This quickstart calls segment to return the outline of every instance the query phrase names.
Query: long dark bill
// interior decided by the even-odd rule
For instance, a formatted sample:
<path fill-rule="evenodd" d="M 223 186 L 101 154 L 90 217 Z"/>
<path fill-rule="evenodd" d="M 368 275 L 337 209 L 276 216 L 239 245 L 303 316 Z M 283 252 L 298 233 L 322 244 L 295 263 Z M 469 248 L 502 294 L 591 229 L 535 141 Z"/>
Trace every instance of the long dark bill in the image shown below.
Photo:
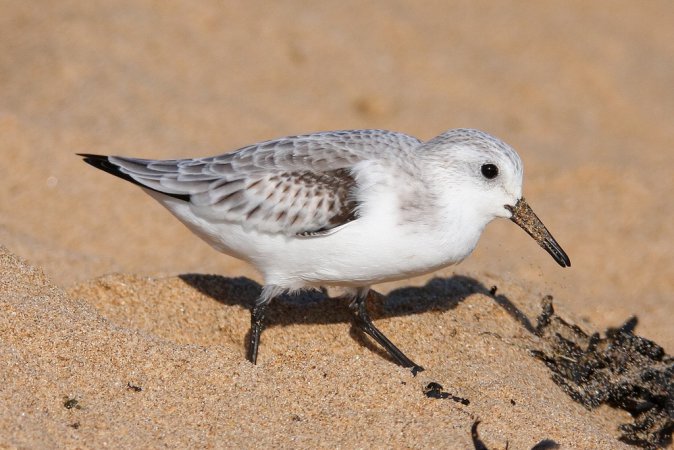
<path fill-rule="evenodd" d="M 555 240 L 547 229 L 533 211 L 524 198 L 520 198 L 514 207 L 506 204 L 505 208 L 512 212 L 511 220 L 517 224 L 533 238 L 538 242 L 538 244 L 550 254 L 561 267 L 568 267 L 571 265 L 569 257 Z"/>

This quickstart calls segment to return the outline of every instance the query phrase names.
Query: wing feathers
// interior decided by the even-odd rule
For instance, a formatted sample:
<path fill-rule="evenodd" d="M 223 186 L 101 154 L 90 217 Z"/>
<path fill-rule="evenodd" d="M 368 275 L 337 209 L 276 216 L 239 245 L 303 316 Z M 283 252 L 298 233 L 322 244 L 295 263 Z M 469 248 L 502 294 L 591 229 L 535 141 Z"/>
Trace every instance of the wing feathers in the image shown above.
<path fill-rule="evenodd" d="M 356 192 L 358 188 L 351 172 L 352 166 L 366 159 L 386 158 L 387 152 L 409 151 L 419 145 L 420 141 L 404 134 L 378 130 L 341 131 L 289 137 L 245 147 L 235 152 L 208 158 L 158 161 L 132 158 L 83 155 L 85 161 L 100 169 L 152 190 L 190 202 L 194 213 L 209 220 L 238 222 L 246 227 L 266 232 L 308 236 L 322 235 L 357 218 Z"/>

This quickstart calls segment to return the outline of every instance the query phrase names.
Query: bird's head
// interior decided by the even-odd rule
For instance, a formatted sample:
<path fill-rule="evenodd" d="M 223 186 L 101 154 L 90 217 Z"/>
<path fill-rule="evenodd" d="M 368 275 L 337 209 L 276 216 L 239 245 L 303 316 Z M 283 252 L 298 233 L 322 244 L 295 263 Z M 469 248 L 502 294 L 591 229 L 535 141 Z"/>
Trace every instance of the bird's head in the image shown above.
<path fill-rule="evenodd" d="M 443 185 L 448 187 L 448 196 L 454 197 L 453 201 L 459 200 L 463 204 L 481 221 L 485 224 L 497 217 L 510 219 L 522 228 L 563 267 L 571 266 L 569 258 L 526 202 L 522 195 L 523 165 L 519 155 L 506 143 L 482 131 L 471 129 L 450 130 L 423 144 L 419 150 L 427 155 L 429 163 L 437 165 L 434 172 L 443 178 Z"/>

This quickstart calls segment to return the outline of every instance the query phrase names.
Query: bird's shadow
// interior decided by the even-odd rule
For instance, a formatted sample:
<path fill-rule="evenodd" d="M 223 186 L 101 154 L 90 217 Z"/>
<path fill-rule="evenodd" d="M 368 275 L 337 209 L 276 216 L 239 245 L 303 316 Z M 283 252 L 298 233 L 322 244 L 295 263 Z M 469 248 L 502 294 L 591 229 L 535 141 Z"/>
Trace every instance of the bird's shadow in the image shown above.
<path fill-rule="evenodd" d="M 526 315 L 513 304 L 505 295 L 497 294 L 495 287 L 489 288 L 475 279 L 467 276 L 456 275 L 446 278 L 432 278 L 424 286 L 395 289 L 385 296 L 379 294 L 371 297 L 368 306 L 373 319 L 403 316 L 433 311 L 445 311 L 453 309 L 471 295 L 482 294 L 491 298 L 504 309 L 528 331 L 533 332 L 534 328 Z M 266 319 L 266 327 L 283 326 L 298 324 L 324 324 L 352 322 L 353 316 L 348 306 L 350 299 L 342 298 L 329 298 L 325 292 L 314 290 L 308 290 L 293 294 L 285 294 L 276 299 L 269 308 Z M 261 292 L 261 286 L 254 281 L 244 277 L 230 278 L 216 275 L 184 274 L 178 277 L 191 287 L 225 305 L 232 306 L 239 306 L 251 309 Z M 354 340 L 386 358 L 390 359 L 385 351 L 371 342 L 357 327 L 352 325 L 350 335 Z"/>

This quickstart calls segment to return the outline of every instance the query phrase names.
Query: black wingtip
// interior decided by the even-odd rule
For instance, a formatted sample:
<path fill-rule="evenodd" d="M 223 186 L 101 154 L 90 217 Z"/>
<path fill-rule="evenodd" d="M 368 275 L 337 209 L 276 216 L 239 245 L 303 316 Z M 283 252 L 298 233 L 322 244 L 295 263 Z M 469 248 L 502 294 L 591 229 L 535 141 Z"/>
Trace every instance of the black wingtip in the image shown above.
<path fill-rule="evenodd" d="M 146 187 L 127 174 L 121 171 L 119 167 L 109 161 L 109 157 L 104 155 L 77 153 L 77 155 L 83 157 L 83 161 L 96 168 L 121 178 L 143 187 Z"/>
<path fill-rule="evenodd" d="M 186 194 L 176 194 L 163 192 L 145 185 L 121 170 L 119 166 L 111 162 L 108 156 L 82 153 L 77 153 L 77 155 L 82 157 L 84 162 L 96 168 L 123 179 L 144 188 L 184 201 L 190 201 L 190 196 Z"/>
<path fill-rule="evenodd" d="M 105 167 L 111 165 L 109 161 L 108 156 L 102 155 L 90 154 L 80 153 L 75 154 L 83 158 L 83 161 L 93 166 L 102 170 L 106 170 Z"/>

